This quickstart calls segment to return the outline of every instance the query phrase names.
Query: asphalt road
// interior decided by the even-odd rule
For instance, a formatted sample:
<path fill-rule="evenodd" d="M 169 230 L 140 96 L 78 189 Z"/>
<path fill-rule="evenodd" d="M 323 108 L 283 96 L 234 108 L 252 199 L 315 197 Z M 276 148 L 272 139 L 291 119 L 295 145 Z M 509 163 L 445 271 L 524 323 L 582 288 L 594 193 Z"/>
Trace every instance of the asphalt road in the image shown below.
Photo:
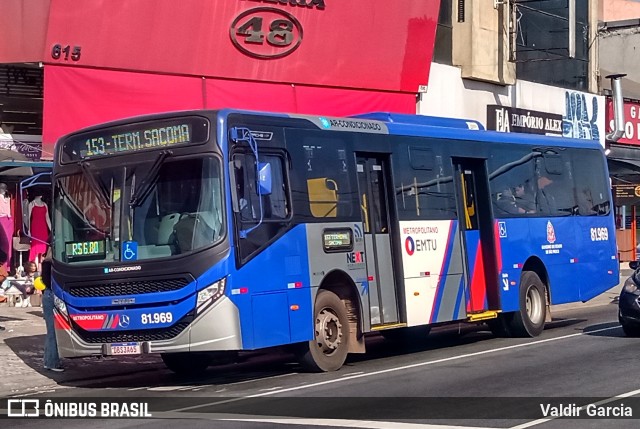
<path fill-rule="evenodd" d="M 554 319 L 540 337 L 532 339 L 498 339 L 482 328 L 464 325 L 436 328 L 423 343 L 399 347 L 375 335 L 367 340 L 368 354 L 352 356 L 344 368 L 333 374 L 303 374 L 291 356 L 283 352 L 251 355 L 242 363 L 211 368 L 199 379 L 180 379 L 164 369 L 148 371 L 142 365 L 137 373 L 101 379 L 67 383 L 49 392 L 40 392 L 37 397 L 58 400 L 102 399 L 149 402 L 154 419 L 92 419 L 90 427 L 115 429 L 133 427 L 173 428 L 180 423 L 195 428 L 229 428 L 344 427 L 410 429 L 461 427 L 505 428 L 637 428 L 640 417 L 640 384 L 635 370 L 640 350 L 640 339 L 626 338 L 617 322 L 615 303 L 554 311 Z M 87 428 L 88 420 L 12 419 L 9 427 L 22 428 L 38 427 L 74 429 Z M 549 404 L 560 405 L 584 418 L 573 419 L 545 417 L 543 411 Z M 593 418 L 587 414 L 593 410 L 631 412 L 633 419 Z M 577 405 L 600 404 L 597 408 L 577 410 Z"/>

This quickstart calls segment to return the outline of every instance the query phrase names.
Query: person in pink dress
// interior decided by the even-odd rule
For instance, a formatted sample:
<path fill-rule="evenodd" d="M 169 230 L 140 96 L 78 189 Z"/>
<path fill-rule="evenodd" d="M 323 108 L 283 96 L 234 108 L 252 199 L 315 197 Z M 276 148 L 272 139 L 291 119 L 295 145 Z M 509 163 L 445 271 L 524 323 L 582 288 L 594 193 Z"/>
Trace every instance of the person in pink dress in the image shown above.
<path fill-rule="evenodd" d="M 1 265 L 9 271 L 12 254 L 12 240 L 14 229 L 14 224 L 12 214 L 11 200 L 8 191 L 8 186 L 4 183 L 0 183 L 0 233 L 4 236 L 0 241 L 0 251 L 2 254 L 2 261 L 0 261 Z"/>
<path fill-rule="evenodd" d="M 30 222 L 29 233 L 32 238 L 30 251 L 29 254 L 29 260 L 38 263 L 40 262 L 40 256 L 46 252 L 49 240 L 49 236 L 51 228 L 47 204 L 42 200 L 42 196 L 38 195 L 29 204 L 29 216 Z"/>

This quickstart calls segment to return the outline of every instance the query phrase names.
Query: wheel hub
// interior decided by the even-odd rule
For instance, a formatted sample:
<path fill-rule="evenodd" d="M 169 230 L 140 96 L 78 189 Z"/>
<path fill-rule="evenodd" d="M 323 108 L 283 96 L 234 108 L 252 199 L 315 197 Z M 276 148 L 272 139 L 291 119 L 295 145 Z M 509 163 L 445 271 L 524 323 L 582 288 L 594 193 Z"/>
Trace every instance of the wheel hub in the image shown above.
<path fill-rule="evenodd" d="M 340 346 L 342 339 L 342 326 L 337 315 L 329 309 L 326 308 L 320 311 L 316 320 L 316 340 L 318 345 L 324 353 L 328 354 L 333 352 Z"/>
<path fill-rule="evenodd" d="M 541 322 L 542 309 L 542 305 L 541 298 L 537 291 L 534 287 L 528 287 L 526 295 L 526 311 L 528 316 L 531 321 L 537 324 Z"/>

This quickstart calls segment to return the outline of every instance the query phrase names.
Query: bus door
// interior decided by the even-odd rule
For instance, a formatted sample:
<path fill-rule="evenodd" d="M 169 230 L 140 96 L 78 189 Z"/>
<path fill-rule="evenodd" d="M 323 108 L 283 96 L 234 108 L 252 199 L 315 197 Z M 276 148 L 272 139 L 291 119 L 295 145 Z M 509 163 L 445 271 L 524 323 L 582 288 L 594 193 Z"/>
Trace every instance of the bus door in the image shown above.
<path fill-rule="evenodd" d="M 358 155 L 356 159 L 359 190 L 359 197 L 363 226 L 363 231 L 368 282 L 368 290 L 371 321 L 371 325 L 389 324 L 398 323 L 399 317 L 392 253 L 389 215 L 390 211 L 388 199 L 389 173 L 389 156 L 377 155 Z"/>
<path fill-rule="evenodd" d="M 465 289 L 467 301 L 467 313 L 471 314 L 500 309 L 499 284 L 497 269 L 497 259 L 491 200 L 485 160 L 481 159 L 454 158 L 454 163 L 458 193 L 458 215 L 462 240 L 463 256 L 465 272 L 463 277 L 465 281 Z"/>

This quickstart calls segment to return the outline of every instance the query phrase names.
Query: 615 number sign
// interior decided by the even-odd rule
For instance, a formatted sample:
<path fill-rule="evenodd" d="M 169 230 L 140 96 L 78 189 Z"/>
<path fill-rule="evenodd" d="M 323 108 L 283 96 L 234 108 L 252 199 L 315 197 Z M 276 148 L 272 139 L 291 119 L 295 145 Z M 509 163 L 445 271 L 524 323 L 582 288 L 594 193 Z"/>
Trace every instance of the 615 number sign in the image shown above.
<path fill-rule="evenodd" d="M 52 46 L 51 53 L 51 57 L 55 60 L 62 59 L 66 60 L 79 61 L 81 54 L 81 46 L 74 46 L 72 47 L 69 45 L 62 46 L 61 44 L 56 44 Z"/>

